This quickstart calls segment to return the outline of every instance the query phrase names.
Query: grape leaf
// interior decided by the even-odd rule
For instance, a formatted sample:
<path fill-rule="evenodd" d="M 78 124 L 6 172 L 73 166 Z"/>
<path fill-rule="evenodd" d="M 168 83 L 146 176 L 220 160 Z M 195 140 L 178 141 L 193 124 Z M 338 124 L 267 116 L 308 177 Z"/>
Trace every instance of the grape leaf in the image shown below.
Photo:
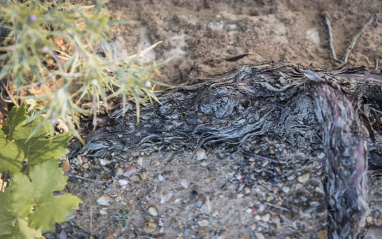
<path fill-rule="evenodd" d="M 5 138 L 0 138 L 0 171 L 3 172 L 9 171 L 12 174 L 18 172 L 20 172 L 22 168 L 22 163 L 24 159 L 24 152 L 20 149 L 16 143 L 9 140 Z"/>
<path fill-rule="evenodd" d="M 66 194 L 58 197 L 53 197 L 53 192 L 62 190 L 66 184 L 67 176 L 62 175 L 62 169 L 59 168 L 57 160 L 49 160 L 30 169 L 29 178 L 25 175 L 21 173 L 14 174 L 11 190 L 12 198 L 12 209 L 19 217 L 23 218 L 28 217 L 30 221 L 30 226 L 35 229 L 48 230 L 54 230 L 54 223 L 61 223 L 66 221 L 66 217 L 71 214 L 73 209 L 77 208 L 78 204 L 83 202 L 79 198 L 70 194 Z"/>
<path fill-rule="evenodd" d="M 69 144 L 69 141 L 72 137 L 70 133 L 61 134 L 56 136 L 47 138 L 45 137 L 34 137 L 27 141 L 25 139 L 15 140 L 15 143 L 18 147 L 24 154 L 20 155 L 22 159 L 18 158 L 17 161 L 24 161 L 24 160 L 28 162 L 28 166 L 27 171 L 28 171 L 30 167 L 41 163 L 48 160 L 54 159 L 58 159 L 70 151 L 66 148 Z"/>
<path fill-rule="evenodd" d="M 29 239 L 44 238 L 42 235 L 41 230 L 37 230 L 29 227 L 28 223 L 26 220 L 22 219 L 18 219 L 16 224 L 11 228 L 13 229 L 10 235 L 6 235 L 0 238 L 9 239 Z"/>
<path fill-rule="evenodd" d="M 7 117 L 4 121 L 3 128 L 2 128 L 4 133 L 9 137 L 11 137 L 12 133 L 28 118 L 26 115 L 26 103 L 24 103 L 19 107 L 13 107 L 11 111 L 9 113 Z"/>
<path fill-rule="evenodd" d="M 0 236 L 2 235 L 11 234 L 13 230 L 13 221 L 16 219 L 16 215 L 10 210 L 9 206 L 11 201 L 11 197 L 8 190 L 4 192 L 0 192 Z"/>

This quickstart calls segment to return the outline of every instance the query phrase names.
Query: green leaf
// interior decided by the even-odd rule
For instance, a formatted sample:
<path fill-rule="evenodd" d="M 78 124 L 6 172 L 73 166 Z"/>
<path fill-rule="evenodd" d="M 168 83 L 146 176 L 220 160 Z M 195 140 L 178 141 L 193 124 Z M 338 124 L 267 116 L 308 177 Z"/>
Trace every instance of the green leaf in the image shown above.
<path fill-rule="evenodd" d="M 6 235 L 3 237 L 0 238 L 9 239 L 29 239 L 44 238 L 42 235 L 41 230 L 37 230 L 32 228 L 28 226 L 28 222 L 24 219 L 18 219 L 15 224 L 15 226 L 11 229 L 13 229 L 10 235 Z"/>
<path fill-rule="evenodd" d="M 11 174 L 19 172 L 21 172 L 22 167 L 22 163 L 24 159 L 24 151 L 14 142 L 5 138 L 0 138 L 0 170 L 1 172 L 5 172 L 9 171 Z"/>
<path fill-rule="evenodd" d="M 54 230 L 54 223 L 61 223 L 66 221 L 66 217 L 71 214 L 73 209 L 77 208 L 78 204 L 83 202 L 79 198 L 70 194 L 66 194 L 58 197 L 53 197 L 53 192 L 62 190 L 66 184 L 67 176 L 62 175 L 62 169 L 58 168 L 58 163 L 54 160 L 50 160 L 36 166 L 30 170 L 29 178 L 25 175 L 21 173 L 14 174 L 13 182 L 11 192 L 13 198 L 12 205 L 12 209 L 19 217 L 23 218 L 28 217 L 30 221 L 30 226 L 35 229 L 48 230 Z"/>
<path fill-rule="evenodd" d="M 0 235 L 2 235 L 11 234 L 13 230 L 13 223 L 16 219 L 16 215 L 10 210 L 9 206 L 11 201 L 11 197 L 8 191 L 4 192 L 0 192 Z"/>
<path fill-rule="evenodd" d="M 72 138 L 71 133 L 66 133 L 62 134 L 56 136 L 47 138 L 45 137 L 34 137 L 27 141 L 25 139 L 15 140 L 17 147 L 23 152 L 22 159 L 19 158 L 17 161 L 28 161 L 27 167 L 27 171 L 31 167 L 46 161 L 54 159 L 59 159 L 70 151 L 66 148 L 69 144 L 69 140 Z"/>
<path fill-rule="evenodd" d="M 0 237 L 2 238 L 17 239 L 22 238 L 33 239 L 42 237 L 41 231 L 33 229 L 28 226 L 28 222 L 23 219 L 17 219 L 16 215 L 9 206 L 12 200 L 9 190 L 4 192 L 0 192 Z"/>
<path fill-rule="evenodd" d="M 24 103 L 19 107 L 13 107 L 12 109 L 5 120 L 4 121 L 3 128 L 2 128 L 4 133 L 9 137 L 11 137 L 12 133 L 27 119 L 26 112 L 26 103 Z"/>

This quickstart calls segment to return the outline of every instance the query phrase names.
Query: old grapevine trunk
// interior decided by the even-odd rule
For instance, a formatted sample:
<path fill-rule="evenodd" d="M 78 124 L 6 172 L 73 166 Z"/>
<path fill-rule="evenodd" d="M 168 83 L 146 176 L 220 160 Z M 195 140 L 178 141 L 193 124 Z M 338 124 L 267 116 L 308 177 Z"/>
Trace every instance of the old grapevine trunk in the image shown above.
<path fill-rule="evenodd" d="M 366 145 L 359 118 L 355 106 L 342 91 L 327 84 L 324 80 L 320 79 L 315 86 L 313 95 L 315 100 L 316 114 L 321 127 L 322 138 L 327 158 L 323 163 L 325 178 L 324 184 L 328 209 L 328 227 L 329 237 L 334 239 L 343 238 L 356 238 L 364 227 L 365 223 L 365 218 L 368 211 L 368 193 L 366 179 L 367 181 L 367 154 Z"/>
<path fill-rule="evenodd" d="M 280 198 L 279 203 L 283 217 L 282 226 L 268 231 L 267 238 L 278 238 L 282 235 L 288 235 L 294 238 L 315 238 L 322 217 L 326 218 L 328 238 L 356 238 L 362 233 L 368 211 L 367 172 L 368 159 L 379 168 L 382 149 L 381 138 L 382 120 L 382 96 L 381 89 L 382 77 L 364 72 L 360 69 L 342 69 L 335 71 L 316 71 L 306 70 L 296 65 L 265 63 L 257 66 L 242 66 L 226 74 L 209 79 L 195 79 L 193 84 L 180 86 L 167 90 L 158 96 L 162 104 L 147 104 L 141 108 L 141 122 L 137 125 L 134 121 L 136 117 L 134 107 L 126 107 L 125 116 L 120 110 L 113 113 L 111 122 L 88 140 L 88 145 L 80 152 L 87 152 L 86 157 L 97 159 L 109 157 L 115 160 L 127 160 L 130 150 L 142 150 L 147 153 L 156 152 L 176 151 L 180 154 L 186 151 L 194 152 L 200 148 L 226 152 L 221 158 L 240 157 L 243 163 L 237 170 L 243 175 L 243 182 L 250 188 L 254 188 L 261 182 L 280 187 L 284 184 L 294 186 L 295 182 L 290 179 L 291 171 L 295 171 L 302 167 L 312 177 L 305 184 L 315 185 L 315 192 L 304 191 L 298 188 L 293 192 L 279 192 L 273 198 Z M 327 210 L 320 210 L 319 202 L 302 204 L 301 198 L 313 197 L 322 184 Z M 304 225 L 308 212 L 317 212 L 311 218 L 314 225 L 311 232 Z M 322 160 L 322 183 L 320 169 L 312 166 L 318 160 Z M 300 226 L 293 222 L 301 217 Z M 287 199 L 292 193 L 295 198 Z M 272 187 L 267 194 L 272 195 Z"/>

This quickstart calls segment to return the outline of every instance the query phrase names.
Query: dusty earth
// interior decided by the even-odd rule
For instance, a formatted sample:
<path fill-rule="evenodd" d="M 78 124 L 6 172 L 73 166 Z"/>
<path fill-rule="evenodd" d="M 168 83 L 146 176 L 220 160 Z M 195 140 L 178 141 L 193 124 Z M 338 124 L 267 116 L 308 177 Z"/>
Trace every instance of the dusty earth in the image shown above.
<path fill-rule="evenodd" d="M 88 148 L 82 148 L 74 143 L 69 159 L 71 166 L 70 174 L 96 180 L 95 182 L 72 177 L 68 181 L 67 191 L 79 196 L 84 202 L 67 223 L 57 226 L 56 231 L 45 234 L 47 238 L 279 238 L 326 238 L 326 212 L 320 180 L 322 176 L 320 162 L 321 154 L 306 155 L 302 151 L 291 159 L 285 158 L 286 165 L 280 162 L 272 164 L 269 158 L 259 165 L 256 158 L 245 162 L 240 155 L 229 155 L 223 150 L 198 150 L 175 151 L 170 148 L 151 150 L 131 150 L 117 156 L 91 155 Z M 207 78 L 227 71 L 242 64 L 255 63 L 266 61 L 299 63 L 308 68 L 334 69 L 339 65 L 332 60 L 324 14 L 330 18 L 333 29 L 336 51 L 341 57 L 354 36 L 374 13 L 381 18 L 382 3 L 378 1 L 331 1 L 325 0 L 312 2 L 303 0 L 275 1 L 201 1 L 197 0 L 149 1 L 122 1 L 112 0 L 107 5 L 113 17 L 140 21 L 140 25 L 123 25 L 114 30 L 114 42 L 122 55 L 133 54 L 139 47 L 145 48 L 159 41 L 164 41 L 146 58 L 159 62 L 176 55 L 175 59 L 161 69 L 162 75 L 156 79 L 174 85 L 193 81 L 197 78 Z M 381 72 L 375 66 L 381 55 L 382 29 L 377 20 L 367 28 L 350 55 L 349 64 L 354 66 L 363 65 L 370 71 Z M 377 179 L 371 187 L 371 196 L 374 210 L 367 219 L 370 230 L 369 238 L 380 238 L 382 231 L 382 189 Z M 277 148 L 262 148 L 260 144 L 255 153 L 271 155 L 280 154 Z M 104 136 L 93 132 L 86 140 L 93 143 Z M 224 60 L 243 54 L 250 54 L 235 62 Z M 243 171 L 243 165 L 251 165 L 253 172 Z"/>

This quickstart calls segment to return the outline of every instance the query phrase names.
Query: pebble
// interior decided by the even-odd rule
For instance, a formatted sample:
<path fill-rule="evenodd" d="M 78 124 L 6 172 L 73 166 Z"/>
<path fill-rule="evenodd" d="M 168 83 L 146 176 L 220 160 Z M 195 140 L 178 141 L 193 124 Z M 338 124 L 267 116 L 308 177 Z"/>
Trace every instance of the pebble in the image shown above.
<path fill-rule="evenodd" d="M 250 214 L 251 212 L 252 214 L 252 210 L 253 209 L 250 208 L 246 209 L 246 213 Z"/>
<path fill-rule="evenodd" d="M 209 221 L 207 220 L 202 220 L 198 222 L 198 225 L 202 227 L 208 227 L 209 223 Z"/>
<path fill-rule="evenodd" d="M 97 199 L 97 203 L 100 205 L 106 206 L 110 205 L 110 203 L 112 200 L 112 198 L 107 196 L 103 196 Z"/>
<path fill-rule="evenodd" d="M 206 155 L 205 149 L 201 148 L 197 151 L 196 155 L 197 157 L 198 162 L 200 160 L 202 160 L 207 158 Z"/>
<path fill-rule="evenodd" d="M 141 157 L 139 157 L 137 161 L 137 162 L 141 167 L 143 164 L 143 158 Z"/>
<path fill-rule="evenodd" d="M 258 208 L 259 213 L 260 212 L 263 212 L 265 209 L 265 205 L 264 204 L 260 204 Z"/>
<path fill-rule="evenodd" d="M 110 164 L 112 161 L 109 159 L 100 159 L 100 164 L 103 166 Z"/>
<path fill-rule="evenodd" d="M 285 186 L 282 188 L 283 192 L 288 193 L 290 191 L 290 187 Z"/>
<path fill-rule="evenodd" d="M 119 176 L 124 174 L 122 173 L 124 173 L 122 168 L 119 167 L 117 170 L 116 175 Z"/>
<path fill-rule="evenodd" d="M 270 214 L 266 214 L 264 215 L 263 215 L 261 219 L 263 220 L 261 221 L 268 222 L 270 220 L 271 216 Z"/>
<path fill-rule="evenodd" d="M 199 200 L 195 202 L 195 206 L 196 208 L 200 208 L 202 206 L 203 202 L 200 200 Z"/>
<path fill-rule="evenodd" d="M 157 216 L 158 214 L 158 213 L 155 207 L 150 207 L 148 210 L 149 214 L 153 216 Z"/>
<path fill-rule="evenodd" d="M 262 235 L 264 234 L 260 232 L 256 232 L 255 234 L 258 239 L 265 239 L 264 235 Z"/>
<path fill-rule="evenodd" d="M 278 192 L 279 188 L 277 187 L 273 187 L 273 193 L 276 194 Z"/>
<path fill-rule="evenodd" d="M 184 188 L 188 188 L 188 184 L 187 180 L 183 179 L 181 180 L 181 184 Z"/>
<path fill-rule="evenodd" d="M 262 218 L 258 215 L 256 215 L 255 218 L 255 220 L 260 221 L 261 219 Z"/>
<path fill-rule="evenodd" d="M 146 222 L 144 228 L 145 232 L 148 233 L 152 233 L 156 230 L 157 226 L 154 222 Z"/>
<path fill-rule="evenodd" d="M 165 180 L 164 179 L 162 175 L 160 173 L 158 176 L 158 180 L 161 181 Z"/>
<path fill-rule="evenodd" d="M 272 223 L 276 224 L 280 223 L 280 219 L 278 215 L 272 215 L 271 218 Z"/>
<path fill-rule="evenodd" d="M 316 156 L 320 159 L 323 159 L 325 157 L 325 153 L 323 152 L 322 152 L 318 155 Z"/>
<path fill-rule="evenodd" d="M 107 215 L 108 214 L 107 209 L 108 208 L 103 208 L 99 210 L 99 213 L 102 215 Z"/>
<path fill-rule="evenodd" d="M 294 180 L 295 179 L 295 175 L 291 174 L 293 175 L 291 175 L 286 178 L 290 181 Z"/>
<path fill-rule="evenodd" d="M 299 176 L 297 180 L 299 181 L 297 182 L 303 183 L 307 182 L 310 177 L 310 174 L 308 173 L 306 173 L 304 174 L 300 176 Z"/>
<path fill-rule="evenodd" d="M 132 166 L 128 168 L 123 174 L 123 176 L 127 177 L 131 177 L 133 175 L 137 173 L 137 168 L 134 166 Z"/>
<path fill-rule="evenodd" d="M 147 178 L 148 174 L 145 172 L 143 172 L 140 176 L 141 179 L 143 180 Z"/>
<path fill-rule="evenodd" d="M 128 181 L 124 179 L 119 179 L 118 182 L 120 186 L 123 186 L 128 184 Z"/>
<path fill-rule="evenodd" d="M 161 197 L 161 201 L 160 202 L 161 204 L 165 203 L 165 202 L 170 200 L 172 196 L 172 192 L 170 192 L 165 195 Z"/>

